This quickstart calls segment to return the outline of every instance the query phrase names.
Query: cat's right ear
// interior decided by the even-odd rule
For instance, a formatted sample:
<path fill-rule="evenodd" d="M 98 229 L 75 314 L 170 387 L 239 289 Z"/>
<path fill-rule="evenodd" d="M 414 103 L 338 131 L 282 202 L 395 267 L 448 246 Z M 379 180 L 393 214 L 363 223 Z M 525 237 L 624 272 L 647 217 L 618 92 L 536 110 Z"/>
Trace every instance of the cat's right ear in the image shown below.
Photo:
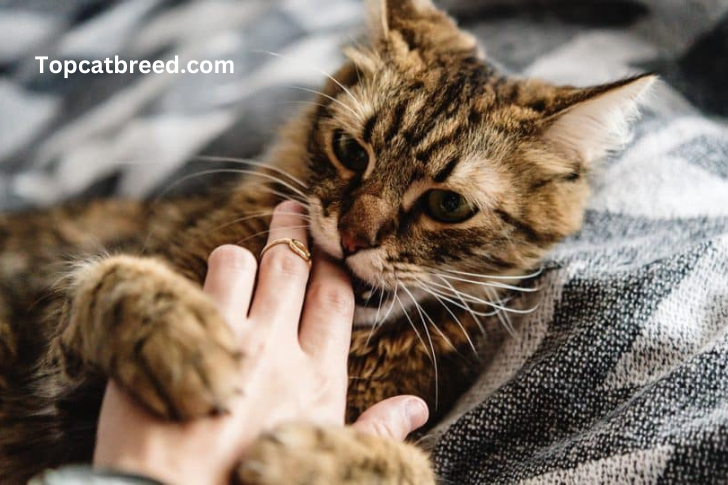
<path fill-rule="evenodd" d="M 478 53 L 477 43 L 473 36 L 459 29 L 455 21 L 433 4 L 431 0 L 366 0 L 367 20 L 371 39 L 376 44 L 380 43 L 389 44 L 405 44 L 407 49 L 438 54 L 456 55 L 460 53 L 471 55 Z"/>
<path fill-rule="evenodd" d="M 564 89 L 565 95 L 554 98 L 553 103 L 557 108 L 556 112 L 543 121 L 544 130 L 543 138 L 567 153 L 577 154 L 587 164 L 604 157 L 610 152 L 621 148 L 628 141 L 630 123 L 638 114 L 638 109 L 646 94 L 657 79 L 655 75 L 647 74 L 616 82 L 582 89 L 574 88 Z"/>

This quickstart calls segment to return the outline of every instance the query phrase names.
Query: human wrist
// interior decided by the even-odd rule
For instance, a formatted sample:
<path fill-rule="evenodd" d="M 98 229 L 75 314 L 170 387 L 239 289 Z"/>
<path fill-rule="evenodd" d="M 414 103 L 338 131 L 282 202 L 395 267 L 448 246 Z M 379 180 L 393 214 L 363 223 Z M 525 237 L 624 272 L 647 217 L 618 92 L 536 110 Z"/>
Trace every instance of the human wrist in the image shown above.
<path fill-rule="evenodd" d="M 93 469 L 99 472 L 106 472 L 129 476 L 136 475 L 146 477 L 154 483 L 173 485 L 217 485 L 225 482 L 224 477 L 216 477 L 214 472 L 216 467 L 211 465 L 204 468 L 201 463 L 191 459 L 186 453 L 180 453 L 174 445 L 165 448 L 152 451 L 146 450 L 133 450 L 129 453 L 121 453 L 110 460 L 94 460 Z"/>

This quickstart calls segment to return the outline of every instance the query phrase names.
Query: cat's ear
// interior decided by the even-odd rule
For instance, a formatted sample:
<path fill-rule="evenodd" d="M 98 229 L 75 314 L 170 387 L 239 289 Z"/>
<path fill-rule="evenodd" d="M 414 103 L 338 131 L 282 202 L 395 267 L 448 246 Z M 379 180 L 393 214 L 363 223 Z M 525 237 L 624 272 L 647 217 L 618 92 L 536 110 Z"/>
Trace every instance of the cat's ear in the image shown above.
<path fill-rule="evenodd" d="M 431 0 L 366 0 L 367 14 L 370 36 L 375 43 L 383 42 L 387 43 L 403 41 L 410 50 L 420 49 L 424 51 L 447 53 L 452 56 L 461 53 L 472 55 L 477 53 L 477 44 L 474 37 L 458 28 L 454 20 L 442 11 L 436 8 Z"/>
<path fill-rule="evenodd" d="M 657 79 L 654 75 L 649 74 L 608 84 L 582 89 L 570 89 L 561 100 L 555 102 L 556 109 L 554 113 L 549 115 L 543 123 L 543 137 L 558 148 L 581 158 L 583 162 L 590 163 L 602 158 L 612 151 L 620 148 L 629 141 L 630 124 L 639 115 L 639 107 L 649 89 Z"/>

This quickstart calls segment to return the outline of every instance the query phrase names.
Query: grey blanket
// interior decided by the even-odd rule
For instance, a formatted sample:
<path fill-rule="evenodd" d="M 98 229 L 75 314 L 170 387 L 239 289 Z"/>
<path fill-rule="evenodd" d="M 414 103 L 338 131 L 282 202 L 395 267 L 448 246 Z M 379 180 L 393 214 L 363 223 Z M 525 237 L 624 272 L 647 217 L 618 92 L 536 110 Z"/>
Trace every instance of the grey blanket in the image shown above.
<path fill-rule="evenodd" d="M 584 230 L 555 249 L 532 285 L 541 289 L 534 297 L 513 304 L 524 309 L 538 302 L 536 311 L 514 319 L 515 336 L 503 335 L 494 327 L 484 351 L 481 377 L 429 439 L 437 469 L 444 483 L 728 483 L 728 4 L 725 0 L 563 1 L 452 0 L 444 3 L 483 41 L 489 56 L 511 71 L 574 84 L 597 83 L 647 69 L 660 73 L 665 81 L 655 92 L 626 151 L 606 162 L 597 178 Z M 72 197 L 118 194 L 145 197 L 167 187 L 181 176 L 210 168 L 208 163 L 189 161 L 197 154 L 249 157 L 258 155 L 282 119 L 311 94 L 288 86 L 315 87 L 339 61 L 338 47 L 358 34 L 362 17 L 361 4 L 347 0 L 318 0 L 270 2 L 154 0 L 0 0 L 0 208 L 9 209 L 52 203 Z M 235 74 L 203 75 L 75 75 L 69 81 L 57 75 L 39 74 L 35 54 L 58 59 L 93 59 L 116 55 L 129 59 L 168 58 L 233 59 Z M 287 57 L 269 56 L 260 50 L 280 52 Z M 215 183 L 202 175 L 198 183 Z"/>

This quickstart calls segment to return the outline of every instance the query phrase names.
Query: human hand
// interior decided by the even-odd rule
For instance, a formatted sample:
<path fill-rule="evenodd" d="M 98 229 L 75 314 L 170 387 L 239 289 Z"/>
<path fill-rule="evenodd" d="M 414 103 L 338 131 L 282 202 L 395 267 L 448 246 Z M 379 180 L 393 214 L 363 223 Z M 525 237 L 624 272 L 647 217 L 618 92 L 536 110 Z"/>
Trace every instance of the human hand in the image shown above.
<path fill-rule="evenodd" d="M 304 421 L 340 426 L 344 424 L 347 382 L 346 363 L 350 341 L 354 302 L 349 279 L 343 271 L 325 258 L 315 258 L 309 283 L 309 265 L 282 243 L 273 247 L 263 257 L 256 285 L 256 259 L 249 251 L 236 246 L 222 246 L 211 254 L 204 289 L 236 331 L 244 356 L 240 379 L 244 394 L 232 401 L 229 415 L 186 423 L 166 422 L 149 414 L 111 382 L 108 386 L 100 416 L 93 466 L 149 476 L 172 484 L 224 484 L 250 444 L 263 432 L 285 422 Z M 353 426 L 363 431 L 401 440 L 427 421 L 427 408 L 423 401 L 412 396 L 399 396 L 381 402 L 366 411 Z M 294 203 L 282 203 L 271 220 L 270 242 L 283 237 L 307 241 L 301 207 Z"/>

